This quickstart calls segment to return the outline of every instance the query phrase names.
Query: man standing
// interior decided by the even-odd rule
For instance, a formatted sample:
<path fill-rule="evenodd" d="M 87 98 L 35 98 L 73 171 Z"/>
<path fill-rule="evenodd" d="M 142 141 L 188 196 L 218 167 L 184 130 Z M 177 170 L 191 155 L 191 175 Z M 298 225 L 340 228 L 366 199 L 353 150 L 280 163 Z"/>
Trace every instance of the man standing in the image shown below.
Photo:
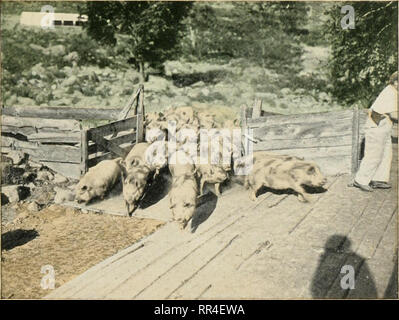
<path fill-rule="evenodd" d="M 365 146 L 364 157 L 361 162 L 359 169 L 355 177 L 353 185 L 361 190 L 370 192 L 377 188 L 386 189 L 391 188 L 389 181 L 392 158 L 392 144 L 391 140 L 392 126 L 392 121 L 397 121 L 398 117 L 398 97 L 397 93 L 398 89 L 398 72 L 395 72 L 390 78 L 388 85 L 384 88 L 370 108 L 365 127 Z"/>

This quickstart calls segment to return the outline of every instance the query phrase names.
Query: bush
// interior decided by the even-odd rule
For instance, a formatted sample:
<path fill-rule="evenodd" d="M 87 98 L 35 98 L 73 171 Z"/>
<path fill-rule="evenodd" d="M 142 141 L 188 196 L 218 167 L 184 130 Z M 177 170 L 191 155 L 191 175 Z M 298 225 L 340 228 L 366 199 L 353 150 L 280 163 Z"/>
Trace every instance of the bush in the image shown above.
<path fill-rule="evenodd" d="M 329 13 L 327 28 L 332 45 L 332 58 L 329 65 L 330 71 L 330 78 L 333 85 L 333 94 L 349 104 L 360 102 L 364 107 L 368 107 L 387 83 L 390 76 L 398 67 L 398 2 L 354 2 L 342 3 L 333 6 Z M 340 7 L 348 4 L 354 7 L 355 13 L 355 29 L 342 29 L 340 22 L 343 16 L 340 11 Z"/>

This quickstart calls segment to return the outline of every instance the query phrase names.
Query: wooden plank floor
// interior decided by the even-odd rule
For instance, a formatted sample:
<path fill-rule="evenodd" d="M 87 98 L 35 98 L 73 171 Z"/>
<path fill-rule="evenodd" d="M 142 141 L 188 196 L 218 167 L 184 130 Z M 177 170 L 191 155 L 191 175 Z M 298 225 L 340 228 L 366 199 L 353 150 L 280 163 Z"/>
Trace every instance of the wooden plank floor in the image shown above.
<path fill-rule="evenodd" d="M 350 181 L 348 174 L 329 178 L 327 192 L 312 195 L 312 203 L 300 203 L 294 195 L 266 193 L 259 196 L 256 202 L 251 202 L 245 189 L 238 185 L 227 191 L 219 198 L 212 196 L 201 205 L 194 221 L 194 230 L 180 230 L 174 222 L 169 222 L 153 234 L 100 263 L 48 295 L 46 299 L 168 299 L 313 298 L 374 298 L 393 297 L 397 291 L 394 274 L 397 245 L 398 173 L 397 161 L 393 162 L 391 176 L 393 186 L 392 190 L 377 190 L 369 194 L 347 186 Z M 341 268 L 346 265 L 352 267 L 355 272 L 355 288 L 351 290 L 341 288 L 342 277 Z M 158 204 L 157 210 L 168 210 L 166 206 Z M 394 155 L 397 160 L 397 144 L 394 144 Z M 159 203 L 168 201 L 166 196 Z"/>

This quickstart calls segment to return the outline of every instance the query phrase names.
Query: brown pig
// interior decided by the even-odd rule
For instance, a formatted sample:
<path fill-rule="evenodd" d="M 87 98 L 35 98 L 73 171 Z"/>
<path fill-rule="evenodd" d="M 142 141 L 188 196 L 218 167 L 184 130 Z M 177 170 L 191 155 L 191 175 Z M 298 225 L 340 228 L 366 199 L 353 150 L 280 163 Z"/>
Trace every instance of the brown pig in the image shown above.
<path fill-rule="evenodd" d="M 327 182 L 316 163 L 299 159 L 301 158 L 273 154 L 269 153 L 263 153 L 263 155 L 255 155 L 252 169 L 245 181 L 245 187 L 250 190 L 250 196 L 251 200 L 256 200 L 256 193 L 263 186 L 278 190 L 291 189 L 298 193 L 298 200 L 304 202 L 308 202 L 309 199 L 303 185 L 306 185 L 316 187 L 321 187 Z"/>
<path fill-rule="evenodd" d="M 124 198 L 128 216 L 131 216 L 137 207 L 139 201 L 144 194 L 144 190 L 146 186 L 148 177 L 150 172 L 146 167 L 137 167 L 128 172 L 122 171 L 123 193 Z"/>
<path fill-rule="evenodd" d="M 169 193 L 169 198 L 170 208 L 172 212 L 174 220 L 179 223 L 181 229 L 184 229 L 194 214 L 196 208 L 196 204 L 198 192 L 197 182 L 194 176 L 188 175 L 183 175 L 178 177 L 173 177 L 172 183 L 172 187 Z"/>
<path fill-rule="evenodd" d="M 102 161 L 95 166 L 89 169 L 89 171 L 85 174 L 76 187 L 76 194 L 75 198 L 78 203 L 83 202 L 88 203 L 92 199 L 98 197 L 103 199 L 107 191 L 109 191 L 114 185 L 121 175 L 121 165 L 122 159 L 118 158 L 114 160 L 106 160 Z"/>
<path fill-rule="evenodd" d="M 220 184 L 226 180 L 227 180 L 229 176 L 227 172 L 221 167 L 216 165 L 206 164 L 197 164 L 196 169 L 197 167 L 197 175 L 200 180 L 200 193 L 202 196 L 204 189 L 205 183 L 211 183 L 215 184 L 215 191 L 217 196 L 221 196 L 220 189 Z"/>
<path fill-rule="evenodd" d="M 195 175 L 195 168 L 193 159 L 183 151 L 179 150 L 170 157 L 169 169 L 172 175 L 172 186 L 169 195 L 169 201 L 173 216 L 175 221 L 179 223 L 181 228 L 184 229 L 188 222 L 192 217 L 195 211 L 198 192 L 198 187 Z"/>
<path fill-rule="evenodd" d="M 127 172 L 131 171 L 131 168 L 139 166 L 146 166 L 146 162 L 145 155 L 147 150 L 150 145 L 151 144 L 144 142 L 139 143 L 135 144 L 126 157 L 124 161 L 124 164 Z"/>

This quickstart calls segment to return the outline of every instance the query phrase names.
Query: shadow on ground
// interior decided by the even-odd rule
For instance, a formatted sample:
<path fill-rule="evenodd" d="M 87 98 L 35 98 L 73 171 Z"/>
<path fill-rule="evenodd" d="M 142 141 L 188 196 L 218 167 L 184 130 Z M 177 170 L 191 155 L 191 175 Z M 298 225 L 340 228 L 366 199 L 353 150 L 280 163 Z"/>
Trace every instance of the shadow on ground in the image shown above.
<path fill-rule="evenodd" d="M 266 187 L 261 187 L 257 192 L 257 197 L 258 197 L 263 194 L 270 192 L 276 195 L 282 195 L 286 194 L 291 195 L 298 195 L 298 193 L 292 189 L 288 189 L 278 190 Z M 315 187 L 303 185 L 304 189 L 305 189 L 306 193 L 312 194 L 316 194 L 323 193 L 327 191 L 328 190 L 322 187 Z"/>
<path fill-rule="evenodd" d="M 171 178 L 167 168 L 163 168 L 155 179 L 152 176 L 150 179 L 149 184 L 147 184 L 144 197 L 141 200 L 139 206 L 142 210 L 143 209 L 147 208 L 155 204 L 165 197 L 168 193 L 171 187 Z"/>
<path fill-rule="evenodd" d="M 344 299 L 347 298 L 354 299 L 373 299 L 377 298 L 377 291 L 374 279 L 367 265 L 365 258 L 357 254 L 351 250 L 351 241 L 346 236 L 338 235 L 332 235 L 326 242 L 323 252 L 320 257 L 318 266 L 312 280 L 311 288 L 312 298 Z"/>
<path fill-rule="evenodd" d="M 210 192 L 207 193 L 200 197 L 199 202 L 195 211 L 195 212 L 191 221 L 191 233 L 195 233 L 199 225 L 206 221 L 211 215 L 215 209 L 217 204 L 218 198 L 214 193 Z"/>
<path fill-rule="evenodd" d="M 16 247 L 21 246 L 27 243 L 36 238 L 39 234 L 36 230 L 32 229 L 31 230 L 17 229 L 18 230 L 13 230 L 2 234 L 1 239 L 1 249 L 4 250 L 10 250 Z"/>

